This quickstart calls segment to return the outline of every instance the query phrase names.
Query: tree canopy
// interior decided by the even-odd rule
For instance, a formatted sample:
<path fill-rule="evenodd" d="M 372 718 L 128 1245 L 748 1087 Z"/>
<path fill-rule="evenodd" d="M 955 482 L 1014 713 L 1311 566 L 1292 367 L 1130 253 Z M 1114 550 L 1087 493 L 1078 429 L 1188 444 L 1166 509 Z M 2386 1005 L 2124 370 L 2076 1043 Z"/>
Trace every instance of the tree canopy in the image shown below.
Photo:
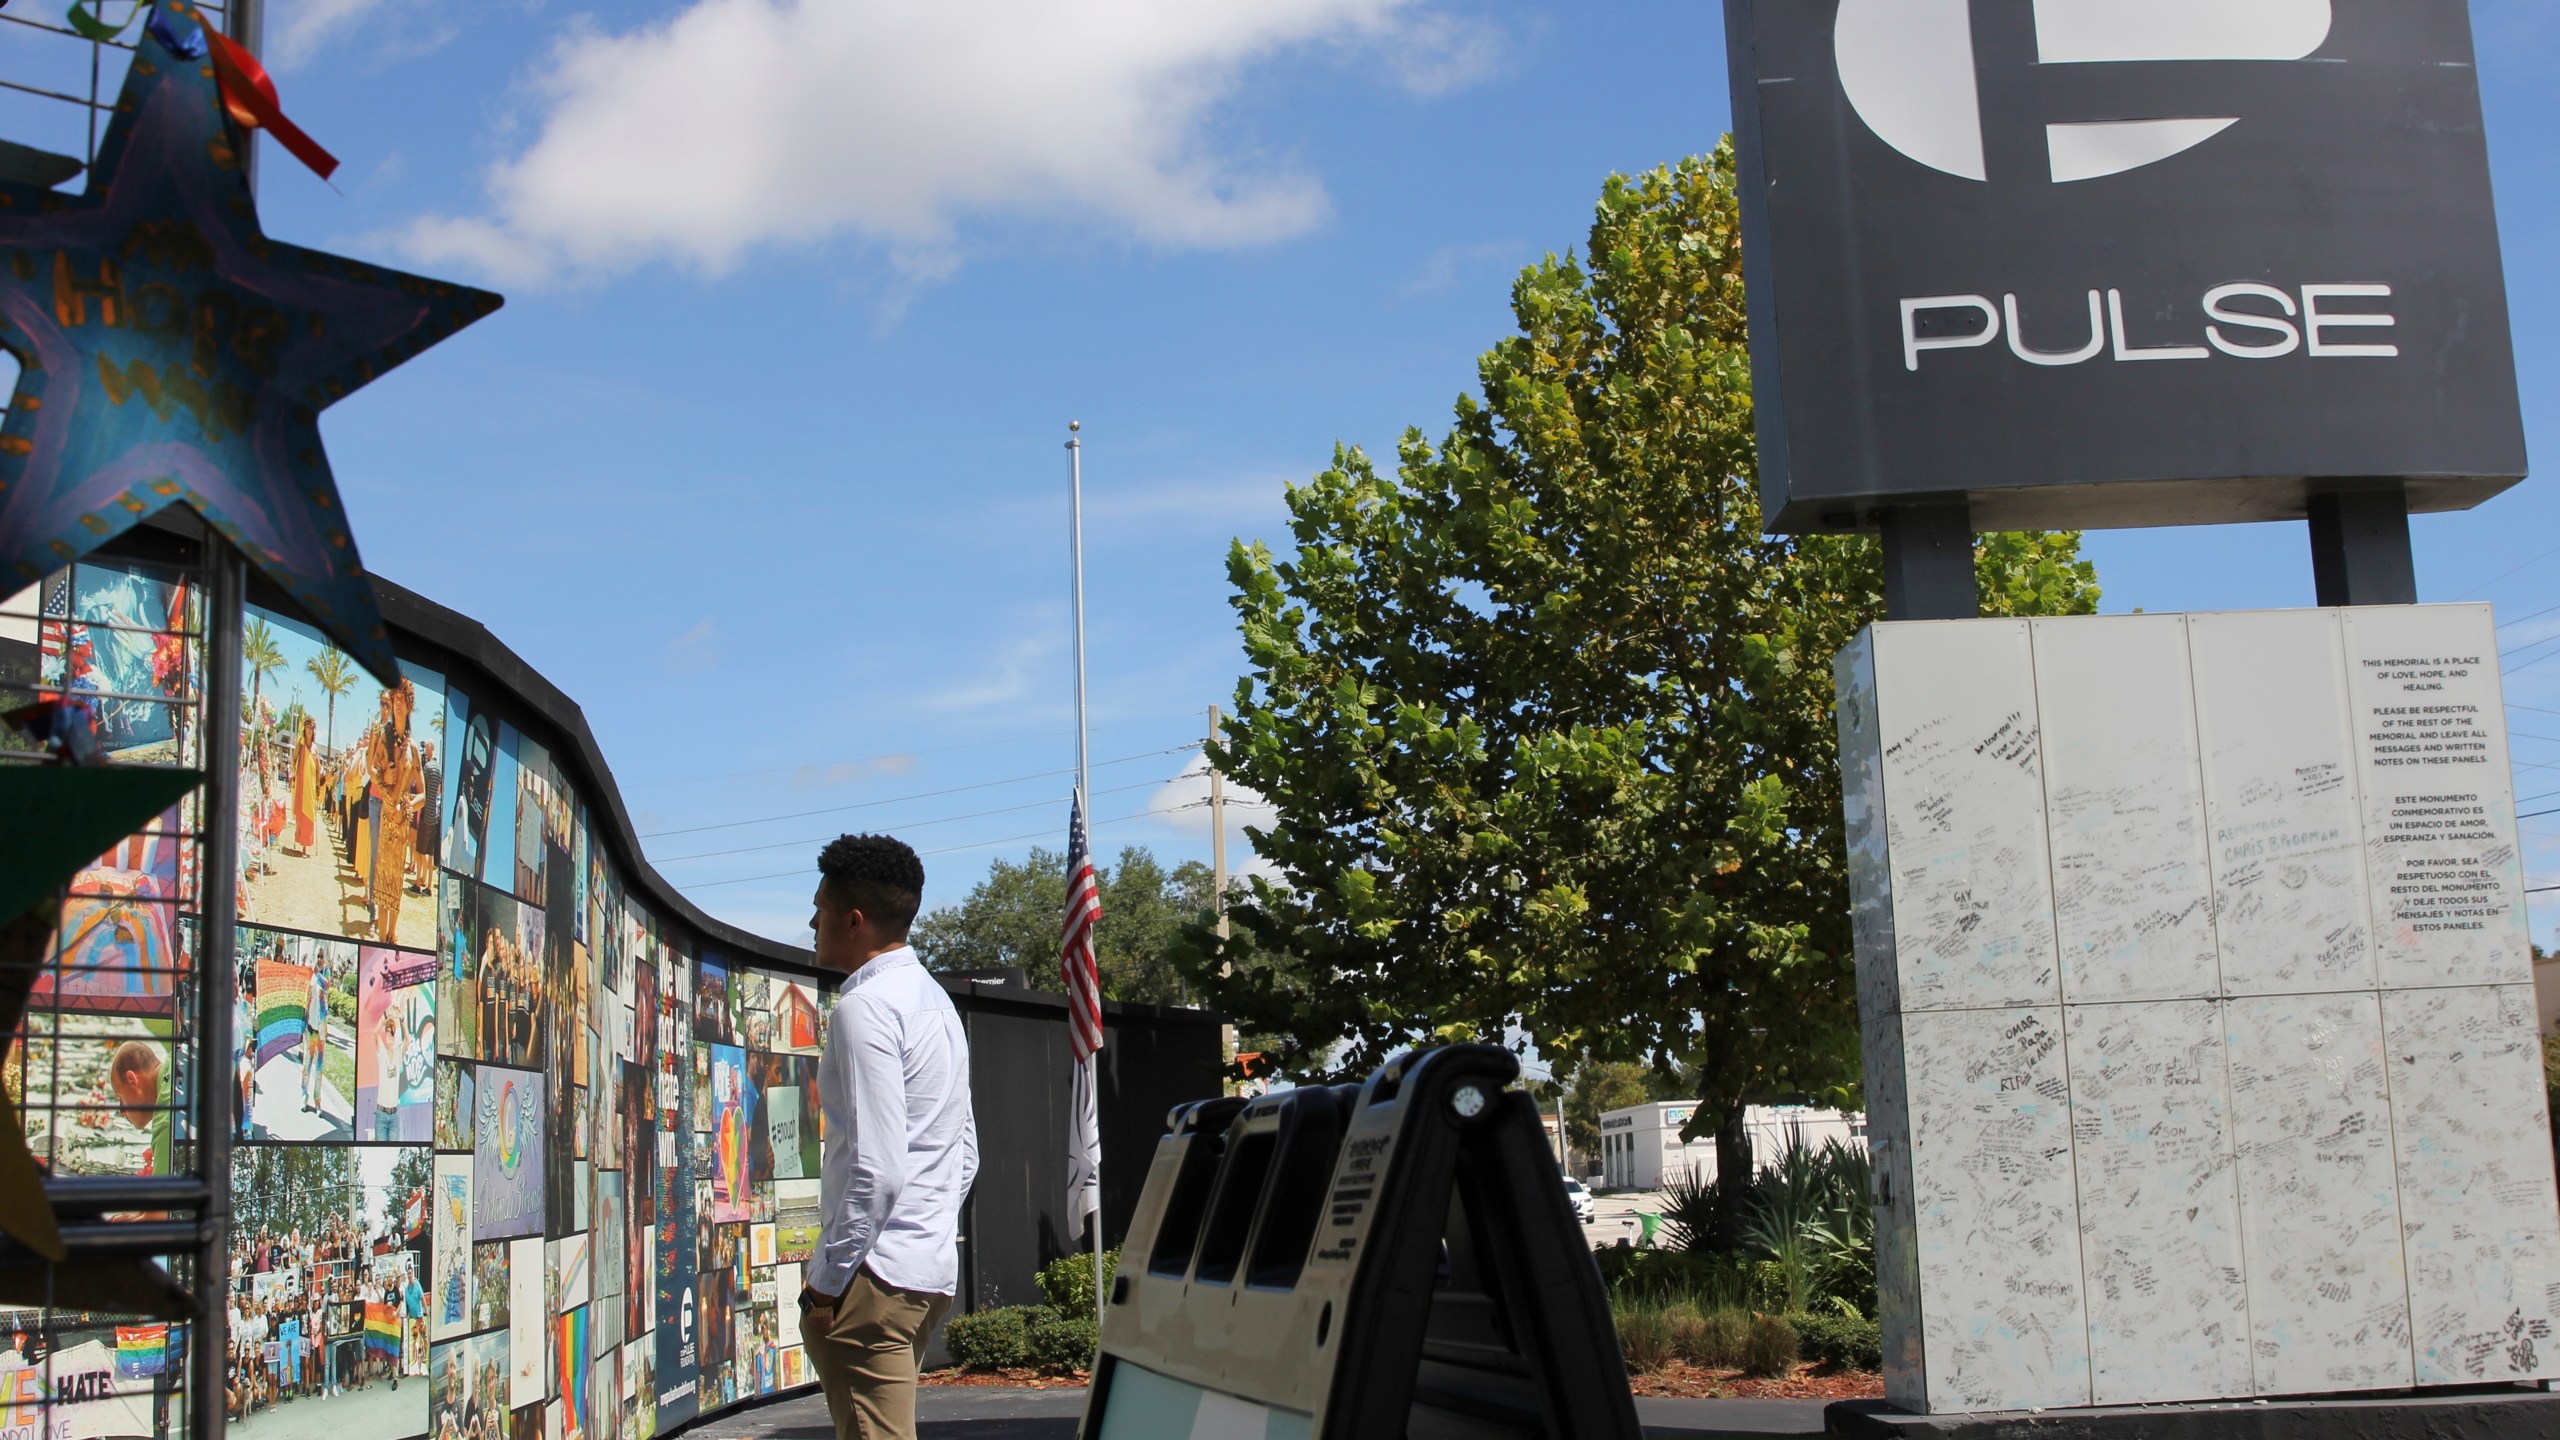
<path fill-rule="evenodd" d="M 960 904 L 941 907 L 918 918 L 911 941 L 927 967 L 940 971 L 1022 966 L 1036 987 L 1056 988 L 1066 890 L 1065 854 L 1035 847 L 1022 863 L 998 859 Z M 1172 961 L 1184 926 L 1204 921 L 1214 910 L 1213 873 L 1207 865 L 1187 860 L 1168 871 L 1145 847 L 1123 847 L 1115 865 L 1096 867 L 1104 911 L 1095 942 L 1106 999 L 1163 1004 L 1191 1003 Z"/>
<path fill-rule="evenodd" d="M 1741 1106 L 1762 1097 L 1854 1098 L 1856 1022 L 1832 703 L 1832 657 L 1882 609 L 1879 549 L 1870 538 L 1761 534 L 1731 144 L 1712 155 L 1605 183 L 1586 251 L 1529 266 L 1511 291 L 1518 330 L 1480 360 L 1481 397 L 1461 395 L 1444 439 L 1406 431 L 1391 475 L 1353 446 L 1288 496 L 1294 555 L 1238 541 L 1228 565 L 1249 666 L 1217 762 L 1274 808 L 1253 843 L 1280 878 L 1256 881 L 1234 920 L 1259 953 L 1227 970 L 1196 943 L 1186 961 L 1205 1002 L 1282 1039 L 1284 1066 L 1308 1075 L 1362 1071 L 1419 1038 L 1477 1039 L 1694 1077 L 1707 1126 L 1739 1146 Z M 1977 545 L 1980 597 L 1989 615 L 2093 611 L 2097 580 L 2070 533 L 1987 535 Z"/>

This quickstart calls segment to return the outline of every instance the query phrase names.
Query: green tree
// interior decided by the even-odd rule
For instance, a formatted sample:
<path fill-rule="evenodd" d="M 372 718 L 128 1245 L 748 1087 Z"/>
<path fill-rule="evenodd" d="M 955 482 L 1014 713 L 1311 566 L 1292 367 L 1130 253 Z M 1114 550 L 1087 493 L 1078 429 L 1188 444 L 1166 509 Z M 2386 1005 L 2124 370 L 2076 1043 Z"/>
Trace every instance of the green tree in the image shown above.
<path fill-rule="evenodd" d="M 308 1235 L 332 1219 L 353 1219 L 356 1200 L 352 1149 L 340 1146 L 294 1145 L 286 1146 L 244 1146 L 234 1150 L 233 1206 L 236 1232 L 251 1237 L 279 1237 L 298 1231 Z"/>
<path fill-rule="evenodd" d="M 1587 1156 L 1597 1157 L 1600 1150 L 1600 1121 L 1607 1111 L 1643 1104 L 1654 1098 L 1646 1067 L 1628 1062 L 1589 1062 L 1577 1069 L 1566 1095 L 1565 1120 L 1569 1147 Z"/>
<path fill-rule="evenodd" d="M 247 621 L 242 634 L 241 665 L 252 677 L 252 692 L 248 709 L 250 718 L 255 716 L 265 676 L 282 669 L 285 661 L 272 629 L 263 618 L 253 616 Z"/>
<path fill-rule="evenodd" d="M 1036 987 L 1055 988 L 1066 888 L 1064 853 L 1035 847 L 1022 863 L 999 859 L 959 905 L 942 907 L 918 918 L 912 941 L 927 966 L 938 971 L 1023 966 Z M 1096 868 L 1104 913 L 1097 930 L 1097 958 L 1107 999 L 1164 1004 L 1191 1003 L 1171 957 L 1183 942 L 1184 927 L 1206 920 L 1214 906 L 1213 874 L 1205 864 L 1187 860 L 1168 870 L 1145 847 L 1124 847 L 1115 865 Z"/>
<path fill-rule="evenodd" d="M 332 645 L 306 662 L 306 668 L 326 696 L 326 716 L 322 736 L 322 744 L 334 749 L 334 709 L 337 699 L 352 689 L 356 683 L 358 671 L 346 657 Z"/>
<path fill-rule="evenodd" d="M 1263 956 L 1226 974 L 1195 946 L 1186 963 L 1207 1004 L 1286 1037 L 1287 1063 L 1301 1074 L 1359 1072 L 1419 1038 L 1527 1041 L 1544 1053 L 1689 1073 L 1726 1173 L 1742 1173 L 1742 1108 L 1760 1097 L 1855 1098 L 1856 1022 L 1832 703 L 1831 659 L 1882 607 L 1879 550 L 1870 538 L 1761 534 L 1733 160 L 1729 143 L 1711 156 L 1605 184 L 1585 259 L 1550 257 L 1521 274 L 1511 297 L 1519 329 L 1480 360 L 1481 399 L 1464 395 L 1440 444 L 1407 430 L 1391 477 L 1355 447 L 1289 496 L 1294 557 L 1238 542 L 1229 566 L 1249 666 L 1217 762 L 1275 809 L 1253 841 L 1279 882 L 1256 881 L 1234 918 Z M 1993 614 L 2089 612 L 2098 591 L 2075 534 L 1985 536 L 1976 549 L 1983 608 Z"/>
<path fill-rule="evenodd" d="M 392 1166 L 389 1192 L 381 1201 L 389 1228 L 396 1230 L 403 1224 L 411 1197 L 430 1191 L 433 1178 L 433 1155 L 428 1148 L 421 1146 L 399 1150 Z"/>

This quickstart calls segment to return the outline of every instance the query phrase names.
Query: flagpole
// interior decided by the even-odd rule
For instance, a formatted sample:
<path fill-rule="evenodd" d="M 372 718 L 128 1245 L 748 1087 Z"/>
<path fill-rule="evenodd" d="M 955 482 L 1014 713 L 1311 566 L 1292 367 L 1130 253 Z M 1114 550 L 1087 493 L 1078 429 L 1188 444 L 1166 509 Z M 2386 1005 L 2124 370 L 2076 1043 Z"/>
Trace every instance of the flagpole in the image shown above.
<path fill-rule="evenodd" d="M 1076 807 L 1084 813 L 1090 853 L 1089 768 L 1081 515 L 1081 461 L 1080 422 L 1070 420 L 1067 448 L 1070 459 L 1070 536 L 1072 591 L 1071 612 L 1075 682 L 1076 776 Z M 1092 1166 L 1094 1186 L 1093 1252 L 1098 1337 L 1108 1298 L 1104 1293 L 1104 1216 L 1098 1117 L 1099 1100 L 1098 1051 L 1082 1059 L 1088 1092 L 1093 1098 L 1097 1120 Z"/>

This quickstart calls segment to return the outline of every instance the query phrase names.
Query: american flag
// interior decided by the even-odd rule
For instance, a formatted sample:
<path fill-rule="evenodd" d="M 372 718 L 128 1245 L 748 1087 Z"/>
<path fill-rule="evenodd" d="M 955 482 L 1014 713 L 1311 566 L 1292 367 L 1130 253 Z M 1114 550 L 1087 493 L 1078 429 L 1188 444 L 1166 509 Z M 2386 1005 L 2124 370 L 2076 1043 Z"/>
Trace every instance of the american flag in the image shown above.
<path fill-rule="evenodd" d="M 1087 828 L 1079 796 L 1071 807 L 1070 839 L 1066 864 L 1067 894 L 1063 925 L 1061 972 L 1068 1003 L 1072 1055 L 1081 1064 L 1103 1047 L 1104 1038 L 1098 970 L 1093 931 L 1103 913 L 1094 869 L 1089 852 Z"/>

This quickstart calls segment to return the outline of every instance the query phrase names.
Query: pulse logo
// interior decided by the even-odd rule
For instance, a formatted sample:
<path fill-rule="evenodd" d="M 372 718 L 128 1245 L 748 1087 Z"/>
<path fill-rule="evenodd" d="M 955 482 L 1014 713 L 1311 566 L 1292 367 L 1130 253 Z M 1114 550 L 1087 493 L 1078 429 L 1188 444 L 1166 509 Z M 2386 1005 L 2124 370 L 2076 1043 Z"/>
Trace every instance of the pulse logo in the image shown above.
<path fill-rule="evenodd" d="M 1973 0 L 1840 0 L 1834 39 L 1840 80 L 1851 104 L 1872 133 L 1913 161 L 1958 178 L 1989 181 L 1982 108 L 1977 87 Z M 2037 64 L 2048 65 L 2231 61 L 2300 61 L 2318 51 L 2332 26 L 2332 0 L 2032 0 Z M 2169 116 L 2049 124 L 2044 127 L 2052 182 L 2062 184 L 2128 172 L 2180 155 L 2239 123 L 2240 116 Z"/>

